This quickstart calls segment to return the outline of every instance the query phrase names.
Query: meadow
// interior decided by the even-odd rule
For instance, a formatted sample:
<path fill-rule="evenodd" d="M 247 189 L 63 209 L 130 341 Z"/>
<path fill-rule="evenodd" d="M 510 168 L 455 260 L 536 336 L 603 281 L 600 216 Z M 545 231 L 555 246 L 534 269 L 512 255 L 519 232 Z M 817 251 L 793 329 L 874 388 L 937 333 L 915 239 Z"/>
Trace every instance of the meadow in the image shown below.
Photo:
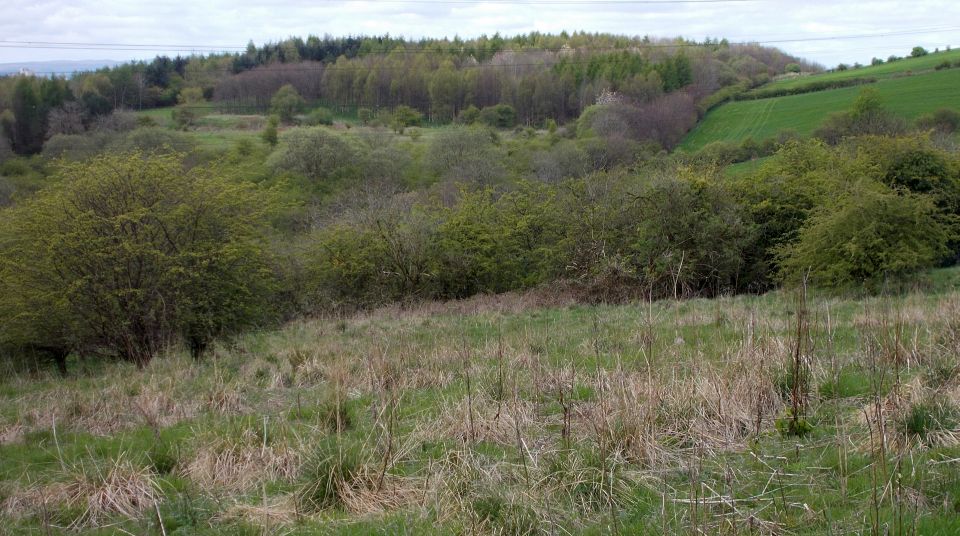
<path fill-rule="evenodd" d="M 783 290 L 762 295 L 604 305 L 579 305 L 559 287 L 455 301 L 391 306 L 353 315 L 300 319 L 273 330 L 246 333 L 220 342 L 206 359 L 194 362 L 183 348 L 171 348 L 142 369 L 130 364 L 97 360 L 72 362 L 70 376 L 61 380 L 44 363 L 4 371 L 0 387 L 0 521 L 4 534 L 573 534 L 698 533 L 739 534 L 956 534 L 960 525 L 960 377 L 956 357 L 960 347 L 960 270 L 933 270 L 909 291 L 864 297 Z"/>
<path fill-rule="evenodd" d="M 683 141 L 680 148 L 693 153 L 714 141 L 737 142 L 750 138 L 758 141 L 774 137 L 782 131 L 791 130 L 802 136 L 809 136 L 820 126 L 829 114 L 848 110 L 864 87 L 876 88 L 883 100 L 884 107 L 898 115 L 910 119 L 944 108 L 960 108 L 960 69 L 949 69 L 916 75 L 885 79 L 866 85 L 772 98 L 731 102 L 723 105 L 708 113 Z M 808 82 L 816 77 L 807 77 Z"/>
<path fill-rule="evenodd" d="M 877 65 L 872 65 L 854 69 L 838 70 L 806 76 L 784 77 L 769 84 L 763 88 L 781 88 L 798 87 L 814 81 L 832 81 L 847 80 L 857 78 L 887 78 L 932 71 L 945 62 L 954 62 L 960 60 L 960 50 L 949 50 L 918 57 L 908 57 L 892 62 L 887 62 Z"/>

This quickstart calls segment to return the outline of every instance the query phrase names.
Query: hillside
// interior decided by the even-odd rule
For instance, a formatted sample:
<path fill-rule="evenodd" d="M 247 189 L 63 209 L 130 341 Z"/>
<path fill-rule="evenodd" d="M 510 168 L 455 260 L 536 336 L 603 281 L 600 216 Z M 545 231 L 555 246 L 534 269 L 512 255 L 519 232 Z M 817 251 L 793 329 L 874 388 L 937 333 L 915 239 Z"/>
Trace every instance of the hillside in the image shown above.
<path fill-rule="evenodd" d="M 255 534 L 506 533 L 510 534 L 687 532 L 860 533 L 915 529 L 919 535 L 955 534 L 960 528 L 960 471 L 957 432 L 960 397 L 957 270 L 933 272 L 922 289 L 903 296 L 862 299 L 811 296 L 802 309 L 795 293 L 619 306 L 573 306 L 562 293 L 515 294 L 376 311 L 337 319 L 299 320 L 272 331 L 250 332 L 215 347 L 212 358 L 198 363 L 176 347 L 141 370 L 129 364 L 81 361 L 66 381 L 42 372 L 4 373 L 0 384 L 0 520 L 6 534 L 59 533 L 62 527 L 88 534 Z M 790 434 L 791 391 L 804 393 L 800 437 Z M 802 355 L 799 388 L 793 382 L 796 350 Z"/>
<path fill-rule="evenodd" d="M 953 51 L 924 57 L 905 59 L 892 63 L 858 69 L 807 76 L 774 82 L 759 89 L 787 89 L 820 82 L 859 78 L 877 79 L 873 83 L 788 96 L 729 102 L 718 107 L 708 113 L 683 141 L 680 147 L 687 151 L 695 151 L 714 141 L 740 142 L 748 138 L 758 141 L 774 137 L 781 131 L 792 130 L 803 136 L 810 135 L 830 113 L 847 111 L 863 87 L 874 87 L 880 93 L 886 108 L 908 119 L 912 119 L 945 107 L 960 108 L 960 69 L 932 70 L 942 62 L 960 59 L 960 53 Z"/>
<path fill-rule="evenodd" d="M 924 56 L 903 58 L 896 61 L 862 67 L 854 69 L 838 70 L 811 75 L 792 77 L 784 77 L 764 86 L 768 88 L 776 88 L 797 87 L 813 81 L 826 81 L 847 80 L 855 78 L 886 78 L 932 71 L 945 62 L 952 63 L 960 60 L 960 49 L 929 54 Z"/>

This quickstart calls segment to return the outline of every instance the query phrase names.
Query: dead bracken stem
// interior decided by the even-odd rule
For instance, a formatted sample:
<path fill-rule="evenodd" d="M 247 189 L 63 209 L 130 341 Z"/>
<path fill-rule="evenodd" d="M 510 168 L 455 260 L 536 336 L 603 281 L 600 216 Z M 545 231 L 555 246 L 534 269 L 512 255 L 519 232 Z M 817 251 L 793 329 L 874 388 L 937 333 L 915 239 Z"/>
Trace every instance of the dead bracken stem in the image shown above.
<path fill-rule="evenodd" d="M 806 301 L 807 295 L 807 280 L 806 275 L 798 292 L 796 318 L 797 316 L 796 337 L 793 351 L 792 370 L 791 403 L 791 415 L 793 431 L 798 432 L 806 425 L 801 423 L 805 415 L 806 397 L 807 399 L 806 373 L 804 365 L 804 353 L 805 343 L 809 335 Z"/>
<path fill-rule="evenodd" d="M 469 443 L 473 443 L 476 439 L 476 431 L 474 425 L 473 395 L 472 391 L 471 372 L 471 363 L 470 354 L 465 335 L 463 336 L 463 351 L 462 355 L 463 367 L 467 391 L 468 415 Z"/>

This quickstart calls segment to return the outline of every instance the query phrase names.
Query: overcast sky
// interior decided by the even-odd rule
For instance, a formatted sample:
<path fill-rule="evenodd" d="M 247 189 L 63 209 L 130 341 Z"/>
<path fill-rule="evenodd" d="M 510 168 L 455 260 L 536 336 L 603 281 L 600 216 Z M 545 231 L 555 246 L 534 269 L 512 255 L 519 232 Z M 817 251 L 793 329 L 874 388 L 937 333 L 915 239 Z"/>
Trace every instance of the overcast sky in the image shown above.
<path fill-rule="evenodd" d="M 476 36 L 484 33 L 510 35 L 532 31 L 552 32 L 581 30 L 656 37 L 725 37 L 733 41 L 818 40 L 770 43 L 786 51 L 832 67 L 838 63 L 868 62 L 874 56 L 905 55 L 914 44 L 932 48 L 960 45 L 960 0 L 875 1 L 775 0 L 693 2 L 646 2 L 631 0 L 482 0 L 350 1 L 298 0 L 281 2 L 234 0 L 153 1 L 63 0 L 1 0 L 0 5 L 0 62 L 52 60 L 150 58 L 157 54 L 191 53 L 192 47 L 242 47 L 251 39 L 258 44 L 291 36 L 381 34 L 410 37 Z M 23 48 L 16 41 L 93 44 L 112 44 L 97 50 Z M 887 34 L 899 35 L 829 40 L 823 38 Z M 143 44 L 138 51 L 116 45 Z"/>

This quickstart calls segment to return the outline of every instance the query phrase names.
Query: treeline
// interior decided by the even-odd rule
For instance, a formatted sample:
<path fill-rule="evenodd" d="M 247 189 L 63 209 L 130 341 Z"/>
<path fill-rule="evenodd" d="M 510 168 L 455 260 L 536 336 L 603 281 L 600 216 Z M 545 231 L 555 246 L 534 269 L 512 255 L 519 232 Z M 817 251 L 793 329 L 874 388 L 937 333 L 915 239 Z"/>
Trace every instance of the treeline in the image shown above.
<path fill-rule="evenodd" d="M 562 123 L 574 118 L 603 95 L 612 94 L 625 101 L 642 105 L 676 91 L 688 92 L 695 102 L 723 87 L 747 80 L 753 86 L 782 71 L 785 65 L 796 60 L 773 49 L 718 43 L 696 43 L 684 41 L 611 40 L 606 36 L 579 36 L 565 40 L 547 40 L 545 45 L 501 49 L 484 60 L 471 55 L 446 53 L 444 48 L 395 48 L 388 53 L 339 57 L 332 63 L 309 61 L 264 64 L 219 81 L 213 91 L 214 101 L 265 105 L 281 86 L 291 84 L 306 100 L 334 107 L 392 108 L 401 105 L 413 107 L 433 121 L 450 121 L 469 106 L 480 108 L 501 104 L 512 105 L 522 123 L 540 125 L 549 118 Z"/>
<path fill-rule="evenodd" d="M 655 40 L 586 33 L 550 35 L 535 33 L 513 37 L 411 41 L 386 37 L 294 38 L 257 47 L 251 44 L 244 53 L 159 57 L 147 62 L 135 62 L 75 75 L 69 79 L 0 77 L 0 112 L 4 118 L 7 142 L 19 155 L 39 152 L 44 139 L 58 133 L 75 133 L 78 117 L 83 126 L 110 111 L 188 105 L 198 110 L 218 105 L 266 111 L 274 94 L 285 85 L 292 85 L 306 101 L 340 109 L 412 107 L 435 122 L 450 122 L 469 107 L 483 108 L 503 104 L 513 107 L 521 123 L 540 126 L 550 119 L 562 124 L 579 116 L 583 110 L 608 95 L 640 107 L 677 92 L 686 93 L 694 103 L 727 86 L 746 83 L 752 87 L 783 71 L 786 65 L 799 61 L 775 49 L 750 45 L 732 45 L 724 41 Z M 68 117 L 70 132 L 50 132 L 50 114 L 61 106 Z M 48 92 L 48 86 L 59 88 L 55 94 Z"/>
<path fill-rule="evenodd" d="M 825 80 L 810 82 L 801 85 L 786 87 L 780 87 L 760 88 L 738 94 L 733 97 L 733 100 L 754 100 L 809 93 L 875 83 L 878 79 L 871 77 L 859 77 L 857 78 L 831 80 Z"/>

